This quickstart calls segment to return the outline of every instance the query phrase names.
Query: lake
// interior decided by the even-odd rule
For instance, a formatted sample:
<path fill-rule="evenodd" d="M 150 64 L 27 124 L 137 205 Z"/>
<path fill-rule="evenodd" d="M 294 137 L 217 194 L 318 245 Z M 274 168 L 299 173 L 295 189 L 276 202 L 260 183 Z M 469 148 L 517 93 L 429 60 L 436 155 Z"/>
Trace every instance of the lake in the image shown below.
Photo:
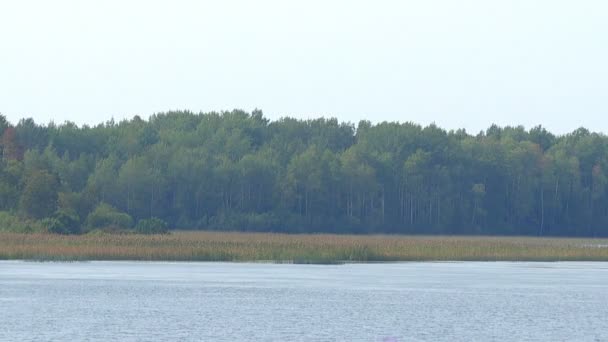
<path fill-rule="evenodd" d="M 0 261 L 0 341 L 275 341 L 491 341 L 495 340 L 540 341 L 608 341 L 608 263 L 590 262 L 528 263 L 492 262 L 402 263 L 327 265 L 306 265 L 247 263 L 92 262 L 51 263 Z"/>

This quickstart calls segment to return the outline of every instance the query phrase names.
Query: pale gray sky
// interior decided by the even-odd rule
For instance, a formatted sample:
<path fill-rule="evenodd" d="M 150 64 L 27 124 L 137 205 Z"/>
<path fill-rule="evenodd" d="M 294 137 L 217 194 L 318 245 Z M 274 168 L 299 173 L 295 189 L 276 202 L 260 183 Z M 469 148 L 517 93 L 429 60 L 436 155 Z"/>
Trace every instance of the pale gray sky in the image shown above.
<path fill-rule="evenodd" d="M 200 111 L 261 108 L 271 120 L 285 115 L 301 118 L 329 116 L 357 123 L 360 119 L 410 121 L 425 124 L 432 122 L 446 128 L 465 128 L 473 134 L 493 123 L 530 126 L 541 124 L 560 134 L 582 126 L 608 133 L 608 1 L 510 0 L 295 1 L 159 1 L 9 0 L 0 2 L 0 111 L 14 122 L 23 117 L 32 117 L 38 122 L 71 120 L 80 123 L 93 123 L 175 109 Z"/>

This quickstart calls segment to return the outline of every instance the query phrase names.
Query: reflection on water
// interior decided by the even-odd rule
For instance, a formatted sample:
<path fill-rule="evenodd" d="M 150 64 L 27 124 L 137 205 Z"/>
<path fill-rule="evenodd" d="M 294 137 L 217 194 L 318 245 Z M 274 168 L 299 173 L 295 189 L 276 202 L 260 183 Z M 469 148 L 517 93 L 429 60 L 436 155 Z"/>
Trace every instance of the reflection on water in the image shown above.
<path fill-rule="evenodd" d="M 227 263 L 156 263 L 132 262 L 43 263 L 4 261 L 0 264 L 0 341 L 80 340 L 163 341 L 407 341 L 576 340 L 600 341 L 608 339 L 608 263 L 418 263 L 323 265 L 294 265 Z"/>

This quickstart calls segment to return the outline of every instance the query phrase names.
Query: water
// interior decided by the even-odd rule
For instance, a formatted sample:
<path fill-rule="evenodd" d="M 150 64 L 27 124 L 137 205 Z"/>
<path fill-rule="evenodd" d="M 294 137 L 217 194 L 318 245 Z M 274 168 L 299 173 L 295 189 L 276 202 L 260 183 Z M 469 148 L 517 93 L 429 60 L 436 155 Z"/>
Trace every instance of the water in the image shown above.
<path fill-rule="evenodd" d="M 608 263 L 427 263 L 359 264 L 328 266 L 231 263 L 157 263 L 133 262 L 42 263 L 3 261 L 0 265 L 0 341 L 305 341 L 491 341 L 495 340 L 524 341 L 608 341 Z"/>

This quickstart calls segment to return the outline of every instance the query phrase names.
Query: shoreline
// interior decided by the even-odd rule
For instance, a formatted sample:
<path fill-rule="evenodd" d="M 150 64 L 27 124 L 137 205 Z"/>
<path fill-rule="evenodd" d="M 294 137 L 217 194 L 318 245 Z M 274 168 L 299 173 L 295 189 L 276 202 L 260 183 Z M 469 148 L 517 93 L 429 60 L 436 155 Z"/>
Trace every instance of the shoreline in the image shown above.
<path fill-rule="evenodd" d="M 308 266 L 335 266 L 358 265 L 382 265 L 419 264 L 461 264 L 465 263 L 486 264 L 582 264 L 586 263 L 595 264 L 600 264 L 604 263 L 608 264 L 608 260 L 429 260 L 407 261 L 375 261 L 371 262 L 359 261 L 350 261 L 330 263 L 317 263 L 313 262 L 307 263 L 296 263 L 289 261 L 277 261 L 269 260 L 263 261 L 259 260 L 245 261 L 211 261 L 165 260 L 104 260 L 100 259 L 74 260 L 70 260 L 50 259 L 46 260 L 26 259 L 0 259 L 0 264 L 7 263 L 13 263 L 17 264 L 21 263 L 56 264 L 76 264 L 99 263 L 118 264 L 122 263 L 153 264 L 199 264 L 203 265 L 208 264 L 243 265 L 247 264 L 258 265 L 285 265 Z"/>
<path fill-rule="evenodd" d="M 0 233 L 0 260 L 49 261 L 154 261 L 177 262 L 245 262 L 291 264 L 334 264 L 412 262 L 465 262 L 469 261 L 490 262 L 502 261 L 511 262 L 608 261 L 608 239 L 468 236 L 353 235 L 311 234 L 294 235 L 271 233 L 245 233 L 206 231 L 174 231 L 165 235 L 122 235 L 106 234 L 73 236 L 65 235 L 41 234 Z"/>

